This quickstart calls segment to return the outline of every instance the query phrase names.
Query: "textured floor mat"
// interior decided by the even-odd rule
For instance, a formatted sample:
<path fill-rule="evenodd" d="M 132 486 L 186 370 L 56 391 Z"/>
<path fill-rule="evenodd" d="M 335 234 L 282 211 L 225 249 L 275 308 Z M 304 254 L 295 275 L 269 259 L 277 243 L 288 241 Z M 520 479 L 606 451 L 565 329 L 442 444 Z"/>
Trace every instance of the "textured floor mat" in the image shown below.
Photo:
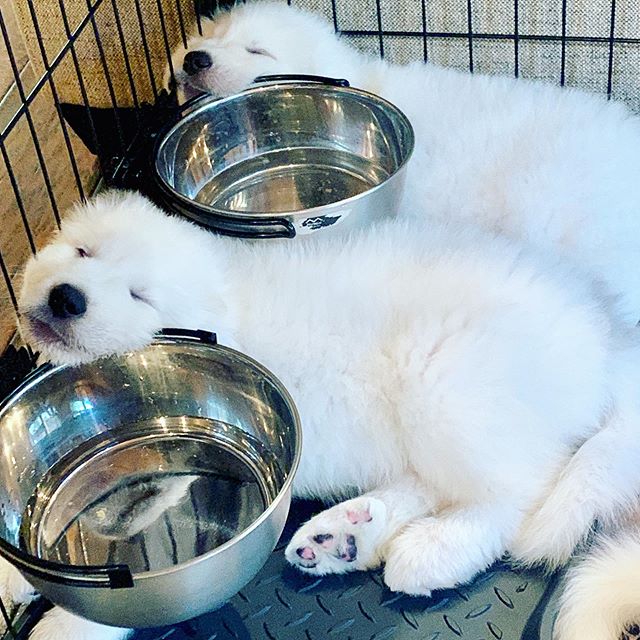
<path fill-rule="evenodd" d="M 136 640 L 163 640 L 170 637 L 174 640 L 242 640 L 246 639 L 283 640 L 349 640 L 439 640 L 463 638 L 484 639 L 536 639 L 540 637 L 547 586 L 538 576 L 519 575 L 503 568 L 496 568 L 469 587 L 444 593 L 430 599 L 411 598 L 391 593 L 383 587 L 378 573 L 356 574 L 347 578 L 326 578 L 319 580 L 306 580 L 285 570 L 281 556 L 273 556 L 258 578 L 219 611 L 174 628 L 141 632 L 136 635 Z"/>
<path fill-rule="evenodd" d="M 443 591 L 430 598 L 416 598 L 392 593 L 384 586 L 380 571 L 315 579 L 301 574 L 285 564 L 283 553 L 284 544 L 298 525 L 322 507 L 316 503 L 298 502 L 293 505 L 291 514 L 280 544 L 256 578 L 221 609 L 179 625 L 136 632 L 133 640 L 311 640 L 455 640 L 462 637 L 474 640 L 551 640 L 552 605 L 558 577 L 547 578 L 538 572 L 516 572 L 501 563 L 477 578 L 473 584 L 454 590 Z M 19 621 L 24 629 L 31 626 L 36 620 Z"/>

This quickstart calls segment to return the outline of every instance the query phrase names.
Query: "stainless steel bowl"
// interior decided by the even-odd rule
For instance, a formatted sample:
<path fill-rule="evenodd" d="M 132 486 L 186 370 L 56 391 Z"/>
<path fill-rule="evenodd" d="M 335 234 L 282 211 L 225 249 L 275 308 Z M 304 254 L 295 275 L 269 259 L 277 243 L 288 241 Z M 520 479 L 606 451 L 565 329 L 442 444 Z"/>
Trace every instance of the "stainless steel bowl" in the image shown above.
<path fill-rule="evenodd" d="M 293 81 L 258 86 L 221 100 L 206 98 L 198 100 L 187 109 L 183 117 L 161 137 L 155 151 L 154 173 L 163 205 L 219 232 L 247 237 L 292 237 L 321 230 L 352 229 L 395 214 L 402 194 L 405 167 L 413 151 L 414 137 L 411 124 L 398 108 L 377 96 L 348 86 L 347 81 L 333 81 L 334 85 L 305 81 Z"/>
<path fill-rule="evenodd" d="M 113 626 L 141 627 L 171 624 L 204 613 L 222 604 L 246 584 L 264 564 L 282 532 L 291 500 L 291 482 L 300 458 L 301 432 L 296 409 L 286 390 L 272 374 L 247 356 L 216 344 L 209 333 L 171 332 L 136 353 L 103 359 L 89 365 L 40 369 L 0 407 L 0 554 L 17 566 L 38 591 L 55 603 L 79 615 Z"/>

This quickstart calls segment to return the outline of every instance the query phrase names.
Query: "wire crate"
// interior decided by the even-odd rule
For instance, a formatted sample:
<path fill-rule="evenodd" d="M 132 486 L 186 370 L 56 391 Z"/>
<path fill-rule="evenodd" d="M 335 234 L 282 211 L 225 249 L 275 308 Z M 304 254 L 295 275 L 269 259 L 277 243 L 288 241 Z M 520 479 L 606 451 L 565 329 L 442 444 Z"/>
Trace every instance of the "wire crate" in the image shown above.
<path fill-rule="evenodd" d="M 0 0 L 0 273 L 0 398 L 9 393 L 34 364 L 29 353 L 12 349 L 18 321 L 16 293 L 22 266 L 59 225 L 66 209 L 106 184 L 140 189 L 141 140 L 148 139 L 174 107 L 163 87 L 163 74 L 173 48 L 199 29 L 202 17 L 231 2 L 208 0 Z M 501 74 L 584 88 L 626 103 L 640 114 L 640 0 L 287 0 L 291 4 L 320 13 L 359 49 L 397 63 L 423 61 L 475 72 Z M 358 590 L 370 597 L 362 618 L 348 633 L 363 629 L 361 637 L 386 637 L 383 625 L 407 625 L 409 635 L 419 628 L 418 615 L 401 602 L 393 610 L 382 600 L 373 616 L 366 613 L 380 600 L 377 579 L 356 575 L 344 590 L 317 600 L 322 615 L 335 612 Z M 499 601 L 510 583 L 523 602 L 511 603 L 513 629 L 523 626 L 522 637 L 542 637 L 544 605 L 554 589 L 542 577 L 522 579 L 506 572 L 492 592 Z M 275 593 L 291 619 L 281 629 L 283 639 L 302 637 L 297 626 L 304 605 L 301 589 L 284 587 Z M 23 638 L 48 605 L 38 600 L 22 610 L 14 621 L 15 639 Z M 460 600 L 466 624 L 485 624 L 480 614 L 489 610 L 484 600 L 475 602 L 471 587 Z M 222 637 L 240 637 L 242 623 L 219 616 L 214 622 Z M 281 557 L 273 554 L 268 570 L 274 575 L 285 571 Z M 177 639 L 197 636 L 197 624 L 174 633 Z M 266 622 L 253 611 L 251 618 L 271 638 Z M 340 627 L 329 620 L 325 637 Z M 500 629 L 486 626 L 496 638 Z M 453 635 L 461 635 L 447 622 Z"/>
<path fill-rule="evenodd" d="M 201 17 L 230 2 L 203 0 L 0 0 L 0 213 L 3 222 L 0 233 L 0 353 L 15 337 L 17 321 L 16 289 L 21 266 L 59 224 L 65 209 L 90 195 L 103 183 L 136 188 L 138 174 L 130 151 L 143 129 L 161 121 L 168 104 L 162 90 L 162 79 L 171 49 L 199 28 Z M 421 60 L 468 70 L 543 79 L 558 84 L 582 87 L 624 101 L 640 112 L 640 3 L 636 0 L 288 0 L 292 4 L 321 13 L 358 48 L 398 63 Z"/>

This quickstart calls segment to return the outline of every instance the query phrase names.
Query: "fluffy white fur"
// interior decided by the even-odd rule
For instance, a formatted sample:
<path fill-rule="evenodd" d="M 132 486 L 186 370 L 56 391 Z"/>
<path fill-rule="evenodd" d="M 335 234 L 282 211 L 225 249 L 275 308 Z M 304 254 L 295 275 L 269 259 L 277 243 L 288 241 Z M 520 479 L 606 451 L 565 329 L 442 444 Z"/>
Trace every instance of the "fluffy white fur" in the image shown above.
<path fill-rule="evenodd" d="M 188 41 L 188 51 L 206 51 L 213 65 L 190 77 L 183 71 L 184 47 L 178 47 L 172 58 L 180 95 L 187 97 L 203 90 L 219 96 L 234 93 L 246 88 L 259 75 L 274 73 L 306 73 L 348 78 L 352 85 L 388 98 L 408 115 L 416 131 L 416 148 L 409 167 L 403 215 L 466 220 L 511 237 L 524 239 L 542 248 L 552 247 L 583 266 L 589 266 L 614 292 L 623 294 L 623 311 L 634 324 L 640 316 L 640 122 L 621 105 L 581 92 L 512 78 L 472 75 L 428 64 L 392 65 L 360 54 L 333 33 L 333 26 L 320 18 L 279 2 L 248 2 L 203 23 L 203 36 L 196 35 Z"/>
<path fill-rule="evenodd" d="M 27 264 L 20 303 L 25 333 L 34 347 L 57 362 L 79 362 L 141 346 L 165 325 L 216 330 L 223 344 L 230 344 L 255 357 L 279 376 L 298 404 L 304 431 L 304 449 L 294 488 L 298 496 L 352 497 L 307 522 L 294 536 L 285 556 L 300 569 L 313 574 L 359 570 L 385 563 L 385 580 L 392 589 L 419 595 L 467 581 L 507 551 L 522 562 L 562 562 L 587 535 L 595 518 L 614 529 L 618 513 L 627 513 L 640 487 L 640 398 L 640 334 L 621 319 L 612 302 L 591 279 L 553 255 L 525 248 L 515 241 L 458 224 L 392 222 L 357 235 L 299 242 L 253 243 L 212 235 L 181 219 L 166 216 L 138 194 L 104 195 L 67 218 L 55 240 Z M 570 585 L 559 639 L 584 639 L 576 630 L 588 624 L 590 640 L 611 640 L 626 620 L 602 610 L 598 589 L 580 590 L 581 578 L 591 565 L 586 563 Z M 47 305 L 50 288 L 64 282 L 84 292 L 88 306 L 83 316 L 52 318 Z M 48 324 L 49 332 L 29 326 L 33 316 Z M 581 616 L 604 617 L 604 624 L 591 626 Z M 580 626 L 570 623 L 576 606 L 581 613 Z"/>
<path fill-rule="evenodd" d="M 612 628 L 612 620 L 637 620 L 640 598 L 640 589 L 637 585 L 638 570 L 640 566 L 640 533 L 636 527 L 618 538 L 604 538 L 599 541 L 599 545 L 591 555 L 569 572 L 566 589 L 562 597 L 562 605 L 556 623 L 556 629 L 559 636 L 576 640 L 586 638 L 616 638 L 620 636 L 619 630 Z"/>

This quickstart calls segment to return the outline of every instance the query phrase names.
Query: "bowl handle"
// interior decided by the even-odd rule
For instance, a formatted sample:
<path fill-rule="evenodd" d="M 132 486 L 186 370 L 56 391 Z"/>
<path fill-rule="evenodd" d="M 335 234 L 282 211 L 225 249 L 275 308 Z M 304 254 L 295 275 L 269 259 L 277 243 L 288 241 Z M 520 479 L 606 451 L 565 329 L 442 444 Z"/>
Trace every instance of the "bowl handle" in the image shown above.
<path fill-rule="evenodd" d="M 312 82 L 339 87 L 349 87 L 350 85 L 348 80 L 341 78 L 335 78 L 324 76 L 305 74 L 275 74 L 273 75 L 264 75 L 256 77 L 252 82 L 255 83 L 299 82 Z"/>
<path fill-rule="evenodd" d="M 82 566 L 65 565 L 41 559 L 30 555 L 15 547 L 5 540 L 0 539 L 0 555 L 23 573 L 46 582 L 78 587 L 119 589 L 124 588 L 130 588 L 134 586 L 133 577 L 128 565 Z"/>
<path fill-rule="evenodd" d="M 255 219 L 249 219 L 238 222 L 218 216 L 211 216 L 207 222 L 208 227 L 222 235 L 252 239 L 285 238 L 292 238 L 296 236 L 296 231 L 294 226 L 288 219 L 274 217 Z"/>
<path fill-rule="evenodd" d="M 154 182 L 157 189 L 157 200 L 163 208 L 180 214 L 221 235 L 252 239 L 287 238 L 294 238 L 297 230 L 291 221 L 281 217 L 273 216 L 257 218 L 249 218 L 242 220 L 235 218 L 228 218 L 215 214 L 204 216 L 195 205 L 187 201 L 177 200 L 172 203 L 170 191 L 160 178 L 157 172 L 152 168 Z"/>
<path fill-rule="evenodd" d="M 216 333 L 204 330 L 195 330 L 169 327 L 171 328 L 162 328 L 156 335 L 159 337 L 169 337 L 188 338 L 211 345 L 217 345 L 217 337 Z"/>

